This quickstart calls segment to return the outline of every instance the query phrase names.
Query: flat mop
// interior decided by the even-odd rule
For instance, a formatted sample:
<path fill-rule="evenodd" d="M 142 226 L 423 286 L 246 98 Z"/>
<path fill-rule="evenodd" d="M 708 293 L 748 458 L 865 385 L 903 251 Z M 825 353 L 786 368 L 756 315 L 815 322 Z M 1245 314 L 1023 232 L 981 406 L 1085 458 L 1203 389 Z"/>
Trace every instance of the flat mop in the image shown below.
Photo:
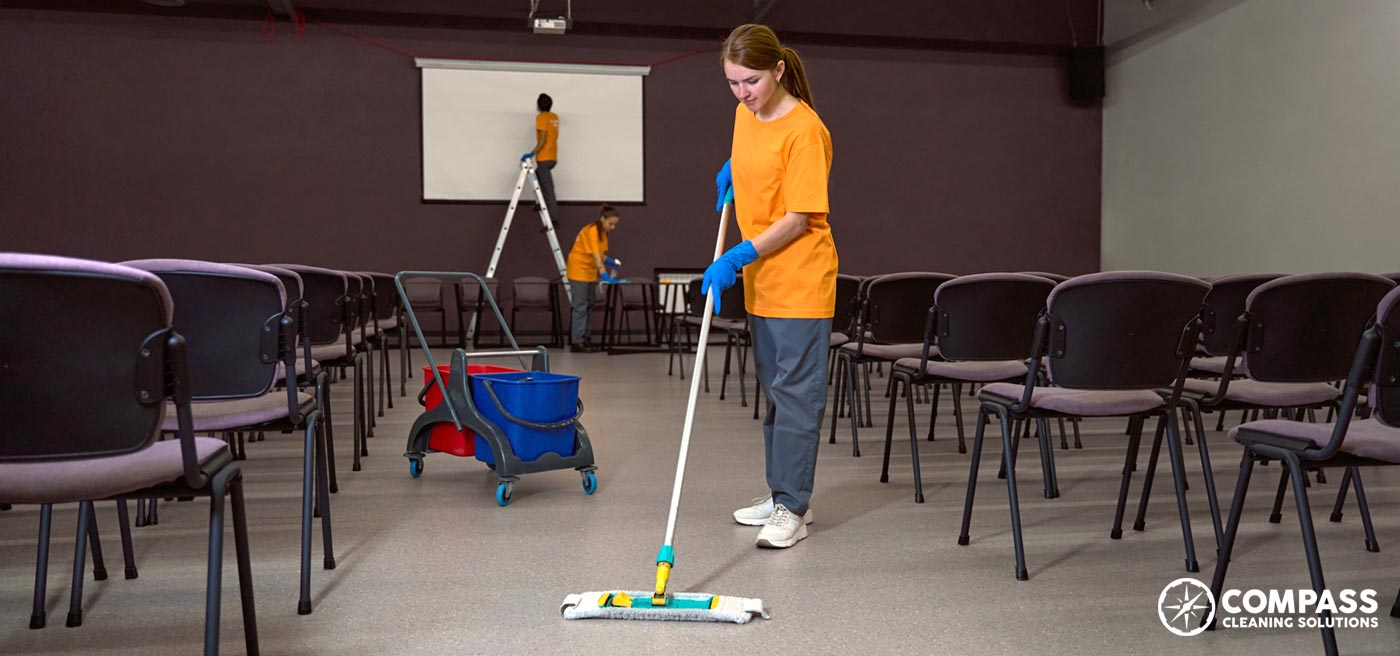
<path fill-rule="evenodd" d="M 748 623 L 756 614 L 768 619 L 762 600 L 700 593 L 666 593 L 670 572 L 674 564 L 673 538 L 702 371 L 714 305 L 716 291 L 712 288 L 707 295 L 700 329 L 687 409 L 684 423 L 678 463 L 664 541 L 658 553 L 655 589 L 653 593 L 638 591 L 598 591 L 567 595 L 560 608 L 564 619 L 624 619 Z M 717 260 L 723 251 L 727 225 L 733 208 L 731 191 L 723 208 L 714 256 Z"/>

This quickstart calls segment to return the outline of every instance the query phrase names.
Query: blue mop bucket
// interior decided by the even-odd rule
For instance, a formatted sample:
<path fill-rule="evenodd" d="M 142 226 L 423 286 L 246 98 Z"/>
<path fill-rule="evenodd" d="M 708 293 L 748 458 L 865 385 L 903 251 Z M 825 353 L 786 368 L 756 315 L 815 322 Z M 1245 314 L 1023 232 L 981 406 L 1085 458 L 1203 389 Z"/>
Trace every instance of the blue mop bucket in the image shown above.
<path fill-rule="evenodd" d="M 575 425 L 583 410 L 577 399 L 580 377 L 537 371 L 519 371 L 471 375 L 473 401 L 483 418 L 499 427 L 505 435 L 517 457 L 526 462 L 535 460 L 548 451 L 566 457 L 574 455 Z M 477 434 L 475 458 L 489 464 L 495 464 L 495 456 L 486 440 Z"/>

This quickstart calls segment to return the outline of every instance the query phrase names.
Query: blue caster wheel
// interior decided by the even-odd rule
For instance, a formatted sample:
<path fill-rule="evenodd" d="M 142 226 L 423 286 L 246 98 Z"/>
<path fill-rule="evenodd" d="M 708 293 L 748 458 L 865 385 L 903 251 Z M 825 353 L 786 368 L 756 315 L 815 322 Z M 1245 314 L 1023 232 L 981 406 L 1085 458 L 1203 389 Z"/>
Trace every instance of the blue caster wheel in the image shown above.
<path fill-rule="evenodd" d="M 496 500 L 499 506 L 506 506 L 510 503 L 513 489 L 512 483 L 508 482 L 502 482 L 498 484 L 496 492 Z"/>
<path fill-rule="evenodd" d="M 582 472 L 582 486 L 585 493 L 591 496 L 597 489 L 597 480 L 595 474 L 591 472 Z"/>
<path fill-rule="evenodd" d="M 420 477 L 423 471 L 423 461 L 419 459 L 413 459 L 409 461 L 409 472 L 412 478 L 416 478 Z"/>

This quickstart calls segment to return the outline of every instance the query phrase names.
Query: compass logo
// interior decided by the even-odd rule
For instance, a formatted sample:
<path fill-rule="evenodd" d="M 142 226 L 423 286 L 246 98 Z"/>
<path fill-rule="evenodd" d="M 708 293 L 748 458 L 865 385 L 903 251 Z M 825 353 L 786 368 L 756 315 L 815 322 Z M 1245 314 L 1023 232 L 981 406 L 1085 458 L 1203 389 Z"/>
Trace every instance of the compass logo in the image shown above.
<path fill-rule="evenodd" d="M 1173 581 L 1164 588 L 1158 600 L 1158 615 L 1164 626 L 1175 635 L 1186 637 L 1201 634 L 1214 618 L 1216 607 L 1215 599 L 1209 588 L 1194 578 L 1185 577 Z"/>

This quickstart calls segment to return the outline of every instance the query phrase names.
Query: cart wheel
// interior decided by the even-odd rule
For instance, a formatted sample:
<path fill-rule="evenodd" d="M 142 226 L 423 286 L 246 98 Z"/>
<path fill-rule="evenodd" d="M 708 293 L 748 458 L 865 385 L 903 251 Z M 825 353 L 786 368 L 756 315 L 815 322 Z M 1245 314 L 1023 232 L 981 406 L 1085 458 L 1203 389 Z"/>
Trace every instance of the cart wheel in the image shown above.
<path fill-rule="evenodd" d="M 597 480 L 595 474 L 591 472 L 582 472 L 582 486 L 585 493 L 591 495 L 597 490 Z"/>
<path fill-rule="evenodd" d="M 498 484 L 496 492 L 496 501 L 501 506 L 506 506 L 510 503 L 513 489 L 513 484 L 509 482 L 502 482 Z"/>
<path fill-rule="evenodd" d="M 409 463 L 409 472 L 412 478 L 416 478 L 420 477 L 423 471 L 423 461 L 420 459 L 411 459 Z"/>

